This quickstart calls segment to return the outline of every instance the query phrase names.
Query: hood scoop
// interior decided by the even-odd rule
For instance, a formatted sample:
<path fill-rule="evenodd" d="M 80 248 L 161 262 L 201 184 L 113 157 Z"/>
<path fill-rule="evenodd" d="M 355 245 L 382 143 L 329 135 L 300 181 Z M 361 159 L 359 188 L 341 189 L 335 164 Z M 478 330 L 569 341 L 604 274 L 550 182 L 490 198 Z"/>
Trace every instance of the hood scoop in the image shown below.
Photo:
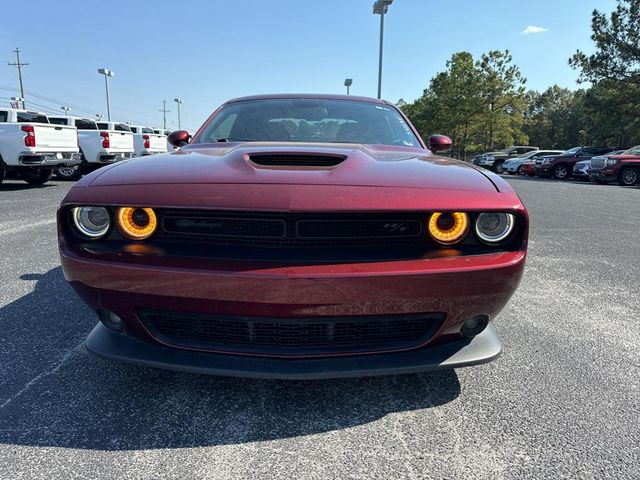
<path fill-rule="evenodd" d="M 254 164 L 265 167 L 333 167 L 343 162 L 347 157 L 343 155 L 337 155 L 298 153 L 255 153 L 247 155 L 248 160 Z"/>

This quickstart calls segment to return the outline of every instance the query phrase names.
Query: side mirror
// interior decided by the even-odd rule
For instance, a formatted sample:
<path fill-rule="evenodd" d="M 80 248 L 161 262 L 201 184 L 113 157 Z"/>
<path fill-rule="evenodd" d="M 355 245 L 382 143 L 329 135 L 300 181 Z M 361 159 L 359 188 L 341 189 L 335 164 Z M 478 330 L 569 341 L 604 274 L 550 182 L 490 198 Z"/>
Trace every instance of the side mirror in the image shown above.
<path fill-rule="evenodd" d="M 429 139 L 429 148 L 433 153 L 442 152 L 450 150 L 452 145 L 452 140 L 448 137 L 443 135 L 439 135 L 435 134 L 437 135 L 432 135 Z"/>
<path fill-rule="evenodd" d="M 188 131 L 184 130 L 178 130 L 180 131 L 175 131 L 170 134 L 167 138 L 167 140 L 172 146 L 177 147 L 181 147 L 189 143 L 191 136 Z"/>

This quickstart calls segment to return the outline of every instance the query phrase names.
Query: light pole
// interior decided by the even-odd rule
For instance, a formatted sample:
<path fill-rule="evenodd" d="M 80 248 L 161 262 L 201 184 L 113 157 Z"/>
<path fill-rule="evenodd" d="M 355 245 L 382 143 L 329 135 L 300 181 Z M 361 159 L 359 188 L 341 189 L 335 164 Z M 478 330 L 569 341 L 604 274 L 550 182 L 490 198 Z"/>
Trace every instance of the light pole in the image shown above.
<path fill-rule="evenodd" d="M 387 12 L 389 7 L 392 3 L 393 0 L 376 0 L 373 6 L 373 14 L 380 14 L 380 31 L 379 54 L 378 79 L 378 87 L 377 98 L 380 99 L 381 97 L 382 70 L 383 48 L 384 24 L 384 17 Z"/>
<path fill-rule="evenodd" d="M 177 104 L 178 122 L 178 130 L 181 130 L 181 121 L 180 106 L 183 102 L 182 99 L 178 98 L 175 98 L 174 100 Z"/>
<path fill-rule="evenodd" d="M 20 108 L 19 107 L 19 104 L 22 103 L 23 105 L 23 110 L 25 109 L 24 106 L 24 98 L 15 96 L 12 96 L 11 99 L 15 104 L 16 109 Z"/>
<path fill-rule="evenodd" d="M 350 86 L 352 85 L 353 81 L 351 78 L 346 78 L 344 81 L 344 85 L 347 89 L 347 95 L 351 94 L 350 93 Z"/>
<path fill-rule="evenodd" d="M 61 109 L 65 112 L 65 116 L 68 116 L 69 114 L 70 108 L 66 106 L 62 106 Z"/>
<path fill-rule="evenodd" d="M 105 79 L 106 100 L 107 102 L 107 113 L 108 121 L 111 121 L 110 112 L 109 90 L 108 83 L 108 77 L 112 77 L 114 76 L 114 72 L 108 69 L 104 68 L 100 68 L 99 70 L 98 68 L 98 73 L 104 75 Z"/>

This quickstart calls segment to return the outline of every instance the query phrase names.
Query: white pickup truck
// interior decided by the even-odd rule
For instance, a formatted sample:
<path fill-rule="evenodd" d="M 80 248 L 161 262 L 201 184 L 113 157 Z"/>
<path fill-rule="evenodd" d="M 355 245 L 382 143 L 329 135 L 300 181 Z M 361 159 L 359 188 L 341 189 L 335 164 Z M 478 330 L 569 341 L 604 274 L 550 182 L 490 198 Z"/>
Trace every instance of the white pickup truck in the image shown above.
<path fill-rule="evenodd" d="M 138 156 L 150 155 L 158 153 L 163 153 L 167 152 L 167 143 L 166 136 L 162 134 L 154 132 L 153 128 L 133 125 L 129 127 L 134 134 L 135 155 Z"/>
<path fill-rule="evenodd" d="M 55 173 L 57 177 L 66 180 L 77 180 L 84 174 L 111 163 L 133 157 L 133 135 L 120 130 L 119 124 L 113 124 L 113 130 L 99 130 L 95 120 L 71 116 L 49 116 L 50 122 L 54 124 L 73 126 L 77 127 L 78 140 L 82 161 L 81 165 L 68 167 L 56 168 Z"/>
<path fill-rule="evenodd" d="M 0 109 L 0 182 L 4 180 L 6 172 L 15 172 L 28 183 L 34 185 L 41 185 L 47 182 L 50 178 L 54 168 L 79 164 L 81 160 L 79 150 L 76 128 L 71 126 L 51 125 L 46 114 L 18 109 Z"/>

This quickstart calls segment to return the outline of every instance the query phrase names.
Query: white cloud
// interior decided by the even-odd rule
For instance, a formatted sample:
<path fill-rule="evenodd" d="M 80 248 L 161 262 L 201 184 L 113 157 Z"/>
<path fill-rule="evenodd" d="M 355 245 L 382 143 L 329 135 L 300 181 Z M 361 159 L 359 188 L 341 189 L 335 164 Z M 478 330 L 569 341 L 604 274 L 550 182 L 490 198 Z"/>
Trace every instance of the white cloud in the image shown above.
<path fill-rule="evenodd" d="M 528 35 L 529 34 L 535 34 L 542 33 L 548 30 L 547 28 L 541 27 L 540 26 L 528 25 L 522 32 L 522 34 Z"/>

